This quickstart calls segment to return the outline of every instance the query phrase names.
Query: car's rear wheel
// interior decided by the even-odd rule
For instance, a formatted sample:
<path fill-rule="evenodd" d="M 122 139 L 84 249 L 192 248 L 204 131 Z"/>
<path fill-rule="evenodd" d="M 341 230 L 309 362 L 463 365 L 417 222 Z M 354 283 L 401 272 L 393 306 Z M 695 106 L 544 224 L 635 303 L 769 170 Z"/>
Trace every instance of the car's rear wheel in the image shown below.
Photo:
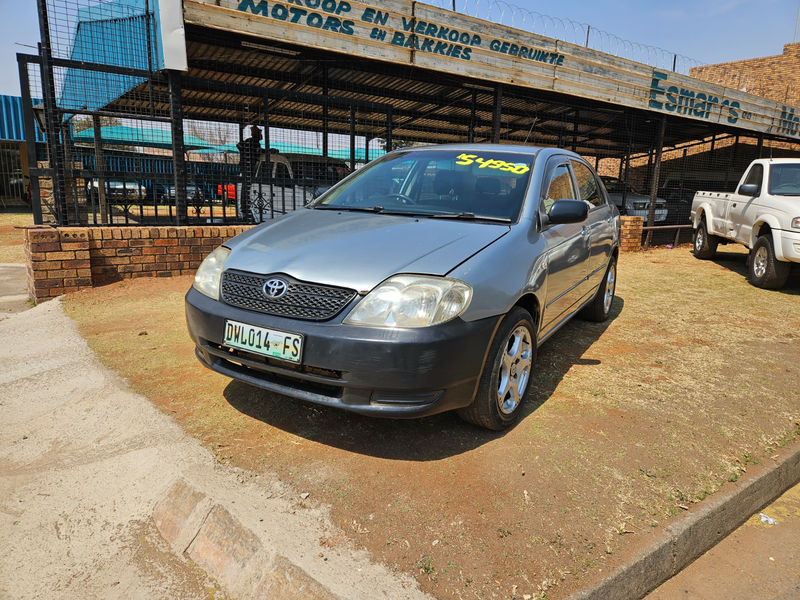
<path fill-rule="evenodd" d="M 719 238 L 714 235 L 710 235 L 707 230 L 706 222 L 703 218 L 694 231 L 693 250 L 694 256 L 699 259 L 709 259 L 713 257 L 716 252 L 719 242 Z"/>
<path fill-rule="evenodd" d="M 458 411 L 459 416 L 470 423 L 493 430 L 501 430 L 510 426 L 518 419 L 530 386 L 530 380 L 536 356 L 536 343 L 535 330 L 531 316 L 527 311 L 519 307 L 514 307 L 504 318 L 493 340 L 479 384 L 476 396 L 470 405 Z"/>
<path fill-rule="evenodd" d="M 612 257 L 608 267 L 603 281 L 599 287 L 594 298 L 590 304 L 583 308 L 579 315 L 582 318 L 590 321 L 601 322 L 606 320 L 610 314 L 611 306 L 615 295 L 616 277 L 616 258 Z"/>
<path fill-rule="evenodd" d="M 778 261 L 775 257 L 771 233 L 758 238 L 752 250 L 749 262 L 749 282 L 754 286 L 766 289 L 779 289 L 785 284 L 791 269 L 791 263 Z"/>

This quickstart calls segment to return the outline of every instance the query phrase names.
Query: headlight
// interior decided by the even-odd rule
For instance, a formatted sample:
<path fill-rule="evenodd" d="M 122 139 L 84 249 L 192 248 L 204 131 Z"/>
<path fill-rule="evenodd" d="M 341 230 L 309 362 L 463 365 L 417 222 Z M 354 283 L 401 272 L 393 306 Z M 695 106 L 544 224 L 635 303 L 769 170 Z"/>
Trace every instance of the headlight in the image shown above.
<path fill-rule="evenodd" d="M 231 251 L 227 248 L 220 246 L 209 254 L 203 261 L 197 271 L 194 279 L 193 286 L 196 290 L 213 299 L 218 301 L 219 295 L 219 287 L 220 279 L 224 264 Z"/>
<path fill-rule="evenodd" d="M 472 296 L 472 288 L 467 284 L 458 280 L 444 277 L 430 277 L 410 275 L 398 275 L 390 278 L 378 286 L 362 299 L 344 320 L 345 324 L 382 327 L 402 327 L 413 328 L 437 325 L 453 319 L 462 314 L 469 304 Z"/>
<path fill-rule="evenodd" d="M 793 219 L 791 223 L 792 228 L 795 228 L 800 229 L 800 217 L 797 217 Z"/>

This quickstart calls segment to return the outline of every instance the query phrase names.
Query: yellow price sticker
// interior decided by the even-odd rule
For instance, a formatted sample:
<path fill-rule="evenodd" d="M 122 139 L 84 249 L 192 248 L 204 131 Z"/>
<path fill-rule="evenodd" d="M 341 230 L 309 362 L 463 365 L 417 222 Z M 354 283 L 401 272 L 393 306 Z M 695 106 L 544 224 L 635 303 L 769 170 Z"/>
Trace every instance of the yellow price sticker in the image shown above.
<path fill-rule="evenodd" d="M 486 158 L 473 154 L 462 154 L 458 156 L 455 164 L 463 166 L 468 166 L 474 164 L 480 165 L 478 169 L 488 168 L 521 175 L 527 173 L 531 167 L 521 163 L 511 163 L 498 159 Z"/>

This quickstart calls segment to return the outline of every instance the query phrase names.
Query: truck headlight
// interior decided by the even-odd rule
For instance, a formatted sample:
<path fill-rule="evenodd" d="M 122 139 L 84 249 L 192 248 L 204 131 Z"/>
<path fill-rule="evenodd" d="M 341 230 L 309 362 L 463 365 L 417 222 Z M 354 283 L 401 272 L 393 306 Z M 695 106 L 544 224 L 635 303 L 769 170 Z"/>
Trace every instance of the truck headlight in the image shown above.
<path fill-rule="evenodd" d="M 210 253 L 203 261 L 197 271 L 194 279 L 193 286 L 199 292 L 215 300 L 219 300 L 219 287 L 221 275 L 225 261 L 230 253 L 230 249 L 220 246 Z"/>
<path fill-rule="evenodd" d="M 472 288 L 468 284 L 452 278 L 409 275 L 398 275 L 390 278 L 379 285 L 363 298 L 344 320 L 344 324 L 379 327 L 397 327 L 416 328 L 437 325 L 451 320 L 461 315 L 468 306 L 472 295 Z"/>
<path fill-rule="evenodd" d="M 792 220 L 791 225 L 792 228 L 800 229 L 800 217 L 796 217 Z"/>

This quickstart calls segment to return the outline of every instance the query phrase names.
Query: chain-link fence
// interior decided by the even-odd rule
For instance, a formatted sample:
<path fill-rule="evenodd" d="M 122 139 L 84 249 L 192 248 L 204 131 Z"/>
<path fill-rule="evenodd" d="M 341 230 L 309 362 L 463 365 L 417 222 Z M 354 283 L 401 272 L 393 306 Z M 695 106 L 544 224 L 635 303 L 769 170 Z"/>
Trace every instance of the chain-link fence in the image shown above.
<path fill-rule="evenodd" d="M 157 25 L 150 0 L 119 0 L 105 4 L 90 0 L 37 0 L 45 27 L 41 56 L 20 56 L 26 119 L 49 131 L 48 143 L 29 153 L 43 218 L 62 225 L 251 223 L 267 220 L 303 207 L 331 185 L 390 149 L 424 143 L 498 143 L 566 148 L 587 158 L 603 177 L 611 198 L 623 214 L 644 216 L 652 227 L 688 224 L 692 195 L 698 190 L 730 191 L 751 159 L 761 156 L 798 155 L 795 144 L 740 134 L 732 127 L 628 108 L 546 90 L 532 89 L 364 57 L 264 39 L 190 24 L 185 29 L 188 71 L 165 71 L 159 63 Z"/>

